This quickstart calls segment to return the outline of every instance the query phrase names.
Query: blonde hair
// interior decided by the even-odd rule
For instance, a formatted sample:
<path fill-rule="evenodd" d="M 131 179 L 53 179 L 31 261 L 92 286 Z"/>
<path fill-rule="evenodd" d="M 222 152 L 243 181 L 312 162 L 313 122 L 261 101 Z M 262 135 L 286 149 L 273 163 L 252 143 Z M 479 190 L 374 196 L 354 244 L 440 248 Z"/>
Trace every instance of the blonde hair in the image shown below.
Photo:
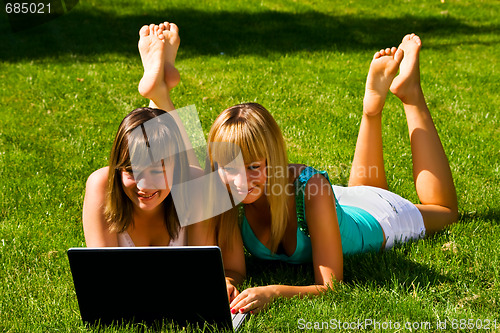
<path fill-rule="evenodd" d="M 266 159 L 267 180 L 265 192 L 270 206 L 271 214 L 271 236 L 268 245 L 273 253 L 275 253 L 286 229 L 288 219 L 287 198 L 285 189 L 288 181 L 288 162 L 285 144 L 280 128 L 268 110 L 256 103 L 244 103 L 228 108 L 219 115 L 213 124 L 208 136 L 210 164 L 212 171 L 216 171 L 217 163 L 228 161 L 234 156 L 225 149 L 211 149 L 211 142 L 227 142 L 236 144 L 241 150 L 245 165 L 261 159 Z M 214 221 L 219 244 L 231 246 L 230 241 L 235 233 L 239 231 L 238 208 L 237 207 L 216 217 Z M 274 193 L 277 186 L 280 190 L 279 194 Z"/>
<path fill-rule="evenodd" d="M 163 156 L 175 156 L 173 166 L 173 182 L 168 186 L 189 180 L 189 165 L 180 132 L 173 119 L 166 111 L 160 109 L 146 108 L 138 108 L 129 113 L 122 121 L 117 132 L 110 155 L 107 191 L 105 206 L 105 217 L 111 232 L 124 232 L 129 225 L 133 223 L 133 204 L 124 191 L 121 176 L 122 171 L 132 171 L 130 152 L 134 155 L 134 160 L 145 161 L 145 156 L 138 156 L 150 150 L 139 147 L 161 147 Z M 180 228 L 179 219 L 173 203 L 172 195 L 170 193 L 163 202 L 165 223 L 168 232 L 172 240 L 176 238 Z M 151 129 L 146 137 L 143 124 L 155 118 L 157 122 Z M 170 163 L 164 163 L 165 167 L 172 167 Z M 139 127 L 142 131 L 133 131 Z"/>

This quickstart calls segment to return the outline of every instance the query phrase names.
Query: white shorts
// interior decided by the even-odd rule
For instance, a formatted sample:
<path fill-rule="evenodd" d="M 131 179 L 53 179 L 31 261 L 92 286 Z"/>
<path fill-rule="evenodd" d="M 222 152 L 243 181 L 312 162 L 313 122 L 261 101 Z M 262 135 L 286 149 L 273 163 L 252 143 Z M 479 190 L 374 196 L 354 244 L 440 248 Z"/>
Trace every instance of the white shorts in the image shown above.
<path fill-rule="evenodd" d="M 340 205 L 353 206 L 360 208 L 366 211 L 376 219 L 380 224 L 384 232 L 386 240 L 385 248 L 388 249 L 401 242 L 405 242 L 409 240 L 422 238 L 425 234 L 425 228 L 422 216 L 419 210 L 414 204 L 398 195 L 386 190 L 380 188 L 368 186 L 361 186 L 345 187 L 332 185 L 334 193 Z"/>

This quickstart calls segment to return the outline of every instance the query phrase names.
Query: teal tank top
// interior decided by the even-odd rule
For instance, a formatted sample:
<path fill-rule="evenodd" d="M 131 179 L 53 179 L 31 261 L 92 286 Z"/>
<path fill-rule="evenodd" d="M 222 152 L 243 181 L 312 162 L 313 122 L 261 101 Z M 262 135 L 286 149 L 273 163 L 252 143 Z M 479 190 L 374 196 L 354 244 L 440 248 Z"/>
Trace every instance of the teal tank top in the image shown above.
<path fill-rule="evenodd" d="M 246 248 L 251 254 L 261 259 L 272 260 L 279 260 L 290 263 L 296 264 L 312 262 L 312 248 L 305 216 L 305 204 L 304 197 L 306 184 L 312 176 L 318 173 L 322 175 L 330 182 L 328 175 L 326 171 L 319 171 L 311 167 L 305 167 L 294 182 L 297 218 L 297 243 L 295 251 L 290 257 L 284 254 L 274 254 L 265 246 L 258 239 L 253 232 L 243 212 L 242 217 L 241 232 L 243 241 Z M 381 226 L 375 218 L 363 209 L 351 206 L 341 206 L 335 197 L 336 209 L 341 236 L 342 248 L 344 254 L 351 254 L 372 251 L 377 251 L 381 248 L 383 241 L 383 232 Z"/>

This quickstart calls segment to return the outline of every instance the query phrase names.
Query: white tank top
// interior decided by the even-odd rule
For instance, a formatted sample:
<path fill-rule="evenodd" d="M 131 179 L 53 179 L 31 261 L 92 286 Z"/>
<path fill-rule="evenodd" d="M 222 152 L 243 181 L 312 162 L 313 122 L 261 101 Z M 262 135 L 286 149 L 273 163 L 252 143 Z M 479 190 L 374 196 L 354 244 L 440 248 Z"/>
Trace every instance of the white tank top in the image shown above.
<path fill-rule="evenodd" d="M 187 244 L 187 234 L 185 228 L 180 228 L 177 239 L 171 239 L 169 244 L 167 245 L 170 246 L 186 246 Z M 118 246 L 123 247 L 136 247 L 127 231 L 123 232 L 118 234 Z"/>

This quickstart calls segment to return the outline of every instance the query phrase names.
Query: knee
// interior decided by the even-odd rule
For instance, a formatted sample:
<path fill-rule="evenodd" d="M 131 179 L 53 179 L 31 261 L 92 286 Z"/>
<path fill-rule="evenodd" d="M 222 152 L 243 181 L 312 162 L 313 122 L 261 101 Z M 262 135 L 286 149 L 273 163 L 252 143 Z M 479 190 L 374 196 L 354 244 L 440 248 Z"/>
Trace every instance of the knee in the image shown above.
<path fill-rule="evenodd" d="M 459 215 L 457 206 L 452 207 L 448 207 L 437 205 L 419 205 L 419 209 L 423 219 L 427 234 L 433 234 L 440 231 L 450 225 L 458 221 Z"/>
<path fill-rule="evenodd" d="M 455 223 L 458 221 L 459 217 L 458 207 L 456 206 L 452 206 L 454 207 L 443 207 L 445 208 L 444 213 L 446 214 L 443 214 L 442 219 L 444 223 L 443 227 L 446 227 Z"/>
<path fill-rule="evenodd" d="M 448 224 L 452 224 L 458 221 L 459 220 L 459 216 L 458 205 L 453 206 L 455 207 L 450 208 L 450 223 Z"/>

